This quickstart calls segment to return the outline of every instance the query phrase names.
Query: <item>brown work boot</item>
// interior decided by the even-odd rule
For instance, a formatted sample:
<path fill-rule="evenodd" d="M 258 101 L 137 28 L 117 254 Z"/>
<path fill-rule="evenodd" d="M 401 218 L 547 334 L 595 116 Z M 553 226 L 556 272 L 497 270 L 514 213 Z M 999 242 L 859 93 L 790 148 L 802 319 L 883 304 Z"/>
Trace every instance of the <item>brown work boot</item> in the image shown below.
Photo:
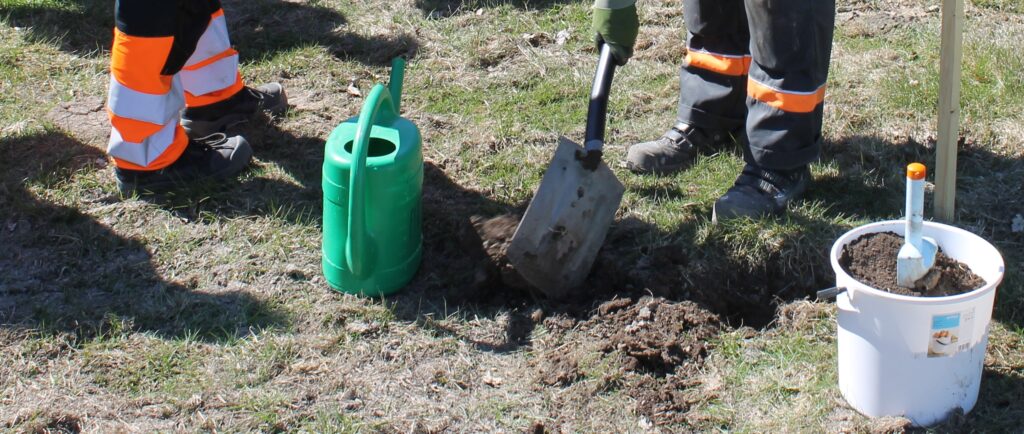
<path fill-rule="evenodd" d="M 642 173 L 667 174 L 683 170 L 691 166 L 699 153 L 713 152 L 734 140 L 733 135 L 726 130 L 715 130 L 699 128 L 683 123 L 679 123 L 666 132 L 662 137 L 654 141 L 640 143 L 629 147 L 626 162 L 627 169 L 635 173 Z"/>
<path fill-rule="evenodd" d="M 277 114 L 283 113 L 288 107 L 287 99 L 283 86 L 278 83 L 268 83 L 255 88 L 245 87 L 234 95 L 226 100 L 205 106 L 188 108 L 183 112 L 181 124 L 190 137 L 199 138 L 226 131 L 229 127 L 246 122 L 254 118 L 258 113 Z"/>

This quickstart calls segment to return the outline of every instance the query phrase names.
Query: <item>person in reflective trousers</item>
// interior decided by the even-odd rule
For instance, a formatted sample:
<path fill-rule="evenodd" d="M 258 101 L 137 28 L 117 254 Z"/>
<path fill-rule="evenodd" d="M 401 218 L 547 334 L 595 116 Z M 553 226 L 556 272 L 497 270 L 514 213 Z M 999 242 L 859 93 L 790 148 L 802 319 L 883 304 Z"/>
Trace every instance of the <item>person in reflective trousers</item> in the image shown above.
<path fill-rule="evenodd" d="M 223 133 L 229 126 L 248 120 L 261 112 L 278 113 L 288 106 L 281 84 L 273 83 L 253 88 L 245 86 L 238 69 L 238 54 L 231 46 L 224 15 L 219 0 L 180 0 L 176 1 L 118 0 L 115 4 L 116 25 L 111 53 L 111 77 L 108 98 L 108 110 L 112 127 L 107 153 L 113 159 L 118 187 L 125 194 L 147 191 L 158 192 L 184 183 L 201 179 L 220 179 L 233 177 L 246 167 L 252 156 L 251 146 L 240 136 L 229 137 Z"/>
<path fill-rule="evenodd" d="M 684 17 L 687 28 L 687 52 L 680 74 L 680 98 L 676 122 L 660 139 L 630 146 L 625 164 L 633 172 L 665 174 L 687 169 L 699 153 L 712 152 L 735 139 L 743 142 L 745 166 L 733 185 L 714 205 L 713 220 L 783 213 L 789 202 L 803 194 L 811 180 L 808 164 L 818 158 L 822 136 L 823 104 L 830 59 L 835 10 L 835 0 L 683 0 Z M 620 65 L 631 57 L 639 25 L 634 0 L 596 0 L 593 12 L 593 27 L 598 39 L 610 44 Z"/>

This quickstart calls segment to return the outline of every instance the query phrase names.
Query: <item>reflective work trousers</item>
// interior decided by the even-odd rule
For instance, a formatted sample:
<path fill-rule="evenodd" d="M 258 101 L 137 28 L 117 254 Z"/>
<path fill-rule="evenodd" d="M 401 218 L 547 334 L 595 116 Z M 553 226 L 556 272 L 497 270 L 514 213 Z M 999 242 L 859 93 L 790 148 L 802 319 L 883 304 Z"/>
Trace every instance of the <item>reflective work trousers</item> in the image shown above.
<path fill-rule="evenodd" d="M 744 126 L 749 144 L 744 155 L 747 161 L 771 169 L 782 170 L 793 169 L 817 159 L 820 149 L 824 97 L 830 58 L 835 12 L 835 0 L 684 0 L 684 17 L 688 31 L 687 44 L 688 52 L 682 68 L 678 121 L 704 128 L 736 130 Z"/>
<path fill-rule="evenodd" d="M 111 54 L 111 75 L 108 99 L 108 108 L 112 129 L 107 151 L 119 168 L 135 170 L 158 170 L 171 164 L 183 153 L 188 143 L 188 138 L 179 123 L 183 108 L 208 105 L 231 97 L 244 86 L 238 70 L 238 53 L 231 47 L 223 11 L 218 0 L 117 0 L 115 7 L 116 26 Z"/>

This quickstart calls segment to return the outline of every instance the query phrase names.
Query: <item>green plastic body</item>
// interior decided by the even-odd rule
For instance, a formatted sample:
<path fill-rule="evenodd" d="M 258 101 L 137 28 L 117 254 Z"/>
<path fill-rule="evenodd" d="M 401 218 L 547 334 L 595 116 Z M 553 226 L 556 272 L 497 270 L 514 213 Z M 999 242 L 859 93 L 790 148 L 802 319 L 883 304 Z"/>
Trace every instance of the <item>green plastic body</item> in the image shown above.
<path fill-rule="evenodd" d="M 422 253 L 422 226 L 421 203 L 423 179 L 422 137 L 414 124 L 398 115 L 405 61 L 396 58 L 393 62 L 389 89 L 378 83 L 368 95 L 358 117 L 348 119 L 333 130 L 326 143 L 322 185 L 324 197 L 323 213 L 322 266 L 327 283 L 333 288 L 343 292 L 367 296 L 381 296 L 395 293 L 407 284 L 418 270 Z"/>

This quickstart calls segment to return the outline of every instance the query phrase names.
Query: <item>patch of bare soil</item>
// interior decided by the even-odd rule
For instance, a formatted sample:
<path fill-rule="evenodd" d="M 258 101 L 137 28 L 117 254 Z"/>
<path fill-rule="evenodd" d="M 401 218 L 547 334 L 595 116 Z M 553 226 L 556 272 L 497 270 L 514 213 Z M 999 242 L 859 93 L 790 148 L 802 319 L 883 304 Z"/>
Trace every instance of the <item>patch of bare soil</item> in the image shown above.
<path fill-rule="evenodd" d="M 707 393 L 700 388 L 701 382 L 694 379 L 695 375 L 674 375 L 661 379 L 650 377 L 643 377 L 632 389 L 632 396 L 637 400 L 637 411 L 650 419 L 655 425 L 674 424 L 684 424 L 688 422 L 688 413 L 691 407 L 708 399 Z"/>
<path fill-rule="evenodd" d="M 588 329 L 598 342 L 598 348 L 605 352 L 620 352 L 628 360 L 621 368 L 623 372 L 636 374 L 639 378 L 626 384 L 627 392 L 636 399 L 638 413 L 642 414 L 658 425 L 684 422 L 688 411 L 693 404 L 706 399 L 706 393 L 697 387 L 700 383 L 694 374 L 707 354 L 707 341 L 722 331 L 722 324 L 717 316 L 689 301 L 675 302 L 659 297 L 646 296 L 636 300 L 629 298 L 613 299 L 600 305 L 594 317 L 580 325 Z"/>
<path fill-rule="evenodd" d="M 716 335 L 721 329 L 719 318 L 691 302 L 671 302 L 663 298 L 645 297 L 634 303 L 627 304 L 620 299 L 607 302 L 599 307 L 599 314 L 591 320 L 602 333 L 604 341 L 601 348 L 605 352 L 620 351 L 629 358 L 625 370 L 660 374 L 671 373 L 679 366 L 691 361 L 701 361 L 706 353 L 706 341 Z"/>
<path fill-rule="evenodd" d="M 944 254 L 940 248 L 936 258 L 936 262 L 931 271 L 912 288 L 900 287 L 896 281 L 896 258 L 904 242 L 903 237 L 891 232 L 884 232 L 865 235 L 852 242 L 844 248 L 839 260 L 841 266 L 856 279 L 869 285 L 892 293 L 912 296 L 935 297 L 955 295 L 972 291 L 979 288 L 985 284 L 984 280 L 975 274 L 964 264 Z"/>
<path fill-rule="evenodd" d="M 539 381 L 544 384 L 550 386 L 566 386 L 573 383 L 582 378 L 577 358 L 574 353 L 555 349 L 542 357 L 540 364 L 540 376 Z"/>
<path fill-rule="evenodd" d="M 808 289 L 827 284 L 834 276 L 794 276 L 793 272 L 770 266 L 737 274 L 731 263 L 691 258 L 678 246 L 671 245 L 651 249 L 638 256 L 634 229 L 647 230 L 642 224 L 627 221 L 618 223 L 609 233 L 586 281 L 561 300 L 546 300 L 558 310 L 580 316 L 588 315 L 594 300 L 650 294 L 672 300 L 690 300 L 734 326 L 744 325 L 759 328 L 766 326 L 775 318 L 775 309 L 779 302 L 809 295 Z M 521 217 L 513 212 L 489 218 L 475 216 L 471 219 L 473 231 L 462 238 L 465 252 L 476 258 L 475 285 L 476 289 L 500 288 L 499 301 L 527 295 L 532 286 L 516 272 L 506 256 L 509 244 Z"/>
<path fill-rule="evenodd" d="M 110 125 L 106 110 L 106 100 L 102 97 L 87 97 L 74 101 L 63 103 L 56 106 L 46 115 L 47 119 L 62 129 L 71 133 L 74 137 L 83 142 L 94 145 L 105 144 L 110 132 Z"/>

